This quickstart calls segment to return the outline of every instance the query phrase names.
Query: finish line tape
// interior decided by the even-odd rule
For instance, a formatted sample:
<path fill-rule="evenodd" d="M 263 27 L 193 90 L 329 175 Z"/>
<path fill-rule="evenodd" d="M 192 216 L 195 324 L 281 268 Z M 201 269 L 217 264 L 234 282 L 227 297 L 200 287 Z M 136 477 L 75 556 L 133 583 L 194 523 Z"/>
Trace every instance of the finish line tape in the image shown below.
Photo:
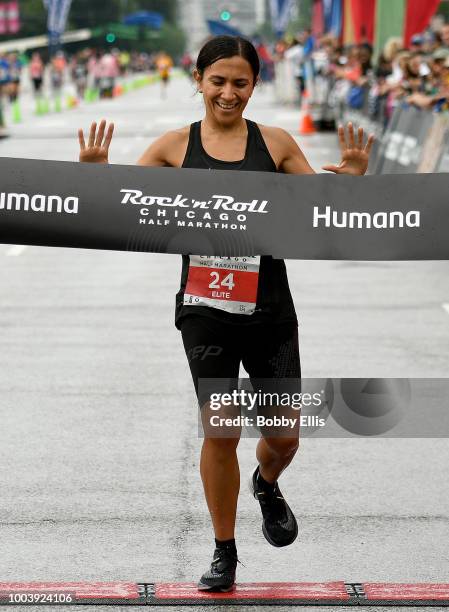
<path fill-rule="evenodd" d="M 281 605 L 388 606 L 410 605 L 415 606 L 449 606 L 449 584 L 429 583 L 408 584 L 400 583 L 362 583 L 335 581 L 336 582 L 278 583 L 255 583 L 237 584 L 230 593 L 210 593 L 197 591 L 197 584 L 191 583 L 72 582 L 62 583 L 12 582 L 0 584 L 0 605 L 25 605 L 29 604 L 62 605 L 84 604 L 107 605 L 180 606 L 235 605 Z"/>
<path fill-rule="evenodd" d="M 336 175 L 287 175 L 274 173 L 142 167 L 2 158 L 0 162 L 0 243 L 96 249 L 224 256 L 270 255 L 277 258 L 355 260 L 449 260 L 449 242 L 446 231 L 449 226 L 448 174 L 390 175 L 357 177 Z"/>

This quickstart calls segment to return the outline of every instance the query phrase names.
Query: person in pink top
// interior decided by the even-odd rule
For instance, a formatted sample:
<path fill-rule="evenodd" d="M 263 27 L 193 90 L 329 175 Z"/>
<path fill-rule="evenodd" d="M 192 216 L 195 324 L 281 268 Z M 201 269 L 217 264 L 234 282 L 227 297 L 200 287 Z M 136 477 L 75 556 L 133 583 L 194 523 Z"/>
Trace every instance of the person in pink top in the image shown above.
<path fill-rule="evenodd" d="M 89 58 L 87 66 L 89 76 L 92 80 L 92 85 L 94 89 L 99 89 L 100 78 L 99 69 L 100 68 L 99 59 L 95 50 L 93 50 Z"/>
<path fill-rule="evenodd" d="M 40 96 L 42 88 L 44 71 L 45 67 L 40 55 L 38 52 L 33 52 L 29 65 L 29 74 L 32 81 L 34 90 L 35 96 Z"/>
<path fill-rule="evenodd" d="M 108 97 L 112 97 L 116 79 L 119 75 L 120 71 L 117 59 L 112 53 L 106 52 L 101 58 L 99 62 L 100 90 L 100 96 L 104 98 Z"/>

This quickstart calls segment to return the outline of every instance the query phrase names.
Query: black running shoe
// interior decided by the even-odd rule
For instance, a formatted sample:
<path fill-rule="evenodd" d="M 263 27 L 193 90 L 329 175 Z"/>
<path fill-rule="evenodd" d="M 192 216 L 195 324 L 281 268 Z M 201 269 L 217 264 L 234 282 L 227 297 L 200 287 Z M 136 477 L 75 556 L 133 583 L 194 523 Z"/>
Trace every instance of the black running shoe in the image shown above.
<path fill-rule="evenodd" d="M 198 590 L 203 591 L 210 591 L 227 592 L 232 590 L 235 582 L 236 568 L 238 561 L 237 555 L 235 552 L 225 548 L 216 548 L 210 570 L 203 574 L 198 584 Z"/>
<path fill-rule="evenodd" d="M 259 467 L 257 467 L 251 478 L 250 485 L 251 492 L 259 502 L 263 517 L 262 531 L 267 541 L 272 545 L 276 547 L 281 547 L 289 545 L 294 542 L 298 534 L 298 527 L 296 519 L 293 513 L 281 493 L 277 482 L 275 483 L 273 491 L 268 493 L 260 488 L 257 481 L 257 477 L 259 473 Z"/>

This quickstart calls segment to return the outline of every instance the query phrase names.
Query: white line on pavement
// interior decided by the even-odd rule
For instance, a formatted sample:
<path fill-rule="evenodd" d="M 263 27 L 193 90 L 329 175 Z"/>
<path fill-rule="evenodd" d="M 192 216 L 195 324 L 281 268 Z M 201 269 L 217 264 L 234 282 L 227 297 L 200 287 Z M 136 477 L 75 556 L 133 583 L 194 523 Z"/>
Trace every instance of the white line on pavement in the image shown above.
<path fill-rule="evenodd" d="M 68 121 L 65 119 L 51 119 L 49 120 L 45 120 L 40 122 L 39 124 L 39 128 L 41 129 L 45 129 L 62 128 L 70 125 Z"/>
<path fill-rule="evenodd" d="M 443 303 L 442 305 L 443 309 L 447 312 L 448 315 L 449 313 L 449 303 Z"/>
<path fill-rule="evenodd" d="M 156 117 L 152 123 L 151 124 L 147 124 L 148 126 L 156 124 L 177 124 L 182 122 L 184 117 L 180 116 L 172 115 L 170 116 L 162 116 Z"/>
<path fill-rule="evenodd" d="M 10 247 L 6 253 L 6 256 L 19 256 L 21 253 L 27 249 L 27 245 L 15 245 L 11 247 Z"/>
<path fill-rule="evenodd" d="M 280 112 L 276 113 L 274 117 L 274 121 L 299 121 L 299 114 L 300 116 L 299 110 L 295 111 L 288 111 Z"/>

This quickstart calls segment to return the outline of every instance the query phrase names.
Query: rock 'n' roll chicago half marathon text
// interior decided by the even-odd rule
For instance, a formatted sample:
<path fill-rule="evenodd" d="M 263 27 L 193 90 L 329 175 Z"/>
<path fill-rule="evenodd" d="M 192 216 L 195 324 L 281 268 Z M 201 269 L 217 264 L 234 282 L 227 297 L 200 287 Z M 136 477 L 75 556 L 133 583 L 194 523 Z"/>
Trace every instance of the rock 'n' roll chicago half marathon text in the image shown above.
<path fill-rule="evenodd" d="M 255 199 L 250 202 L 237 202 L 232 196 L 222 195 L 214 195 L 208 200 L 202 200 L 190 199 L 179 194 L 174 198 L 159 196 L 145 196 L 140 190 L 122 189 L 123 195 L 122 204 L 135 204 L 141 206 L 139 223 L 145 225 L 167 226 L 173 221 L 180 227 L 214 229 L 227 229 L 245 231 L 247 228 L 245 224 L 247 217 L 245 213 L 267 213 L 268 201 Z M 150 218 L 151 212 L 150 206 L 156 204 L 158 207 L 156 213 L 156 218 Z M 237 213 L 230 218 L 229 213 Z M 171 208 L 171 213 L 166 212 Z"/>

